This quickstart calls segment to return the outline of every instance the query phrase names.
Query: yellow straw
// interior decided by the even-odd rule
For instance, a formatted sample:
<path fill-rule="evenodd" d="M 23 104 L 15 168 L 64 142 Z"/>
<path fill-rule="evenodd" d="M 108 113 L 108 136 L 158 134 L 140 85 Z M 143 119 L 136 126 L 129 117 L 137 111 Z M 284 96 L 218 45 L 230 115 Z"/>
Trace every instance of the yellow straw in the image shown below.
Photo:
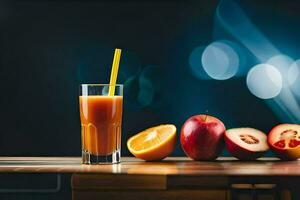
<path fill-rule="evenodd" d="M 109 92 L 109 96 L 114 96 L 115 92 L 115 88 L 118 72 L 119 65 L 120 61 L 121 53 L 121 49 L 115 49 L 114 56 L 113 60 L 111 73 L 110 80 Z"/>

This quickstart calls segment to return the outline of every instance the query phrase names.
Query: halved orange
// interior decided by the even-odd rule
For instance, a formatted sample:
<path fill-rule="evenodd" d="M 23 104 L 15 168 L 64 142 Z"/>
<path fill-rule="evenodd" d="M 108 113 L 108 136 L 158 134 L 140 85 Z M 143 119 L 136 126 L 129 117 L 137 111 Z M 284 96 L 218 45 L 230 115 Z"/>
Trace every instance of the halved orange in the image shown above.
<path fill-rule="evenodd" d="M 176 141 L 176 127 L 170 123 L 165 125 L 161 125 L 147 129 L 135 135 L 128 139 L 127 146 L 129 150 L 135 157 L 143 159 L 148 161 L 159 160 L 163 159 L 172 153 L 174 149 Z"/>

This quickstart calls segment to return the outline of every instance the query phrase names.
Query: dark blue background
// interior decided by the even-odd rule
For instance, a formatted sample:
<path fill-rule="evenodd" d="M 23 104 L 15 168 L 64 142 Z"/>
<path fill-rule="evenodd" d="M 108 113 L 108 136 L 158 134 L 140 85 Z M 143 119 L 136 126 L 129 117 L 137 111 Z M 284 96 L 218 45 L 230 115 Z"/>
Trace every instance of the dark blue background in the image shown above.
<path fill-rule="evenodd" d="M 196 79 L 191 72 L 188 61 L 190 53 L 199 45 L 207 45 L 213 41 L 214 14 L 218 1 L 212 0 L 162 1 L 45 1 L 1 1 L 0 6 L 0 121 L 1 125 L 0 136 L 0 155 L 63 155 L 67 156 L 80 155 L 80 126 L 78 108 L 78 88 L 81 83 L 108 83 L 114 47 L 121 47 L 123 51 L 118 82 L 125 85 L 123 128 L 123 155 L 129 155 L 125 141 L 132 135 L 148 127 L 165 123 L 174 123 L 179 131 L 185 120 L 192 115 L 206 113 L 220 118 L 228 128 L 243 126 L 255 127 L 267 132 L 280 121 L 265 103 L 251 94 L 246 86 L 245 77 L 234 78 L 224 81 Z M 300 55 L 298 46 L 300 30 L 299 12 L 300 8 L 299 1 L 248 1 L 236 1 L 251 19 L 273 44 L 289 55 L 296 57 Z M 173 155 L 184 155 L 178 141 L 176 150 Z"/>

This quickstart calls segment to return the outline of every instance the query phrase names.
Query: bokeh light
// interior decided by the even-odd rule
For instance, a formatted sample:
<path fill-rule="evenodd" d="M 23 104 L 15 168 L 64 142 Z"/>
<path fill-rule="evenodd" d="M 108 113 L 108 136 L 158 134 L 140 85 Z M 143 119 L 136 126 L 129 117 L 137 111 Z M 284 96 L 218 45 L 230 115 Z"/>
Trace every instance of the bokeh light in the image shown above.
<path fill-rule="evenodd" d="M 246 64 L 248 61 L 248 57 L 250 56 L 248 52 L 246 51 L 245 47 L 241 46 L 239 43 L 231 41 L 232 40 L 220 40 L 220 42 L 224 43 L 231 47 L 238 56 L 238 61 L 239 61 L 238 65 L 238 69 L 235 75 L 233 76 L 237 77 L 242 76 L 246 76 L 246 75 L 249 70 L 249 65 L 246 65 Z"/>
<path fill-rule="evenodd" d="M 268 67 L 264 64 L 258 69 L 256 67 L 250 70 L 247 77 L 247 84 L 250 91 L 256 96 L 260 98 L 266 99 L 273 98 L 269 101 L 265 101 L 272 109 L 278 115 L 283 119 L 288 119 L 292 122 L 299 122 L 300 118 L 299 99 L 295 98 L 295 93 L 297 93 L 296 81 L 295 75 L 287 75 L 295 72 L 288 72 L 297 70 L 295 68 L 290 70 L 291 63 L 293 60 L 289 57 L 281 54 L 280 52 L 249 18 L 239 5 L 232 0 L 221 0 L 216 10 L 215 27 L 219 27 L 225 29 L 225 31 L 215 31 L 215 37 L 225 38 L 223 33 L 232 35 L 237 40 L 256 57 L 253 63 L 261 62 L 259 63 L 266 63 L 270 65 Z M 245 67 L 240 67 L 239 71 L 242 71 L 240 69 Z M 251 66 L 254 64 L 250 64 L 247 66 Z M 291 86 L 290 82 L 294 82 Z"/>
<path fill-rule="evenodd" d="M 218 41 L 212 43 L 208 46 L 205 49 L 202 55 L 202 65 L 206 73 L 212 78 L 218 80 L 225 80 L 230 78 L 234 76 L 237 72 L 239 68 L 239 57 L 238 55 L 232 47 L 227 44 L 223 42 Z"/>
<path fill-rule="evenodd" d="M 137 97 L 137 100 L 142 107 L 145 107 L 151 105 L 152 102 L 154 97 L 154 92 L 153 85 L 151 81 L 140 77 L 139 83 L 140 87 L 140 91 Z"/>
<path fill-rule="evenodd" d="M 192 75 L 196 77 L 197 78 L 204 80 L 208 80 L 212 78 L 204 71 L 204 70 L 202 66 L 201 60 L 203 52 L 204 51 L 206 46 L 197 46 L 192 52 L 189 57 L 189 64 L 191 71 Z"/>
<path fill-rule="evenodd" d="M 288 79 L 289 85 L 291 89 L 294 94 L 300 97 L 300 88 L 299 90 L 300 82 L 300 59 L 299 59 L 294 62 L 293 62 L 288 71 Z"/>
<path fill-rule="evenodd" d="M 123 102 L 127 105 L 125 106 L 129 107 L 131 110 L 135 109 L 139 109 L 139 104 L 137 100 L 137 98 L 139 91 L 138 75 L 136 75 L 128 78 L 124 83 L 124 99 L 126 99 L 127 100 Z"/>
<path fill-rule="evenodd" d="M 247 85 L 247 86 L 252 94 L 262 99 L 268 99 L 276 97 L 280 92 L 282 88 L 282 77 L 279 71 L 273 66 L 269 64 L 259 64 L 255 66 L 248 72 L 246 81 Z"/>
<path fill-rule="evenodd" d="M 223 27 L 231 34 L 253 54 L 258 60 L 262 62 L 266 62 L 271 56 L 279 54 L 279 52 L 274 46 L 268 39 L 268 38 L 264 36 L 235 1 L 231 0 L 221 0 L 216 10 L 216 19 L 215 23 L 219 23 Z"/>
<path fill-rule="evenodd" d="M 139 101 L 140 106 L 145 107 L 150 106 L 153 102 L 153 101 L 155 94 L 159 89 L 159 83 L 161 82 L 161 78 L 160 76 L 161 72 L 161 68 L 159 66 L 155 66 L 149 65 L 144 68 L 139 77 L 139 92 L 137 98 L 138 103 Z"/>
<path fill-rule="evenodd" d="M 294 61 L 293 60 L 293 59 L 286 55 L 282 54 L 278 54 L 270 58 L 267 62 L 269 64 L 275 67 L 280 73 L 282 77 L 283 85 L 284 89 L 285 88 L 289 86 L 288 79 L 288 72 L 290 67 Z"/>

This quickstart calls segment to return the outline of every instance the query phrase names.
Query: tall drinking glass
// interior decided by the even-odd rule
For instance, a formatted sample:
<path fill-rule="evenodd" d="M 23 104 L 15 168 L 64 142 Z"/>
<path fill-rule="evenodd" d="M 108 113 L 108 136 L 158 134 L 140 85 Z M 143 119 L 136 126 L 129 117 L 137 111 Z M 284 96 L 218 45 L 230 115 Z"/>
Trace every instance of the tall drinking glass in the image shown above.
<path fill-rule="evenodd" d="M 80 94 L 79 99 L 81 127 L 82 149 L 82 163 L 87 164 L 119 163 L 121 155 L 121 133 L 122 115 L 123 93 L 123 85 L 118 84 L 114 86 L 107 84 L 82 84 L 80 87 Z M 115 96 L 109 96 L 108 94 L 109 88 L 115 89 Z"/>

